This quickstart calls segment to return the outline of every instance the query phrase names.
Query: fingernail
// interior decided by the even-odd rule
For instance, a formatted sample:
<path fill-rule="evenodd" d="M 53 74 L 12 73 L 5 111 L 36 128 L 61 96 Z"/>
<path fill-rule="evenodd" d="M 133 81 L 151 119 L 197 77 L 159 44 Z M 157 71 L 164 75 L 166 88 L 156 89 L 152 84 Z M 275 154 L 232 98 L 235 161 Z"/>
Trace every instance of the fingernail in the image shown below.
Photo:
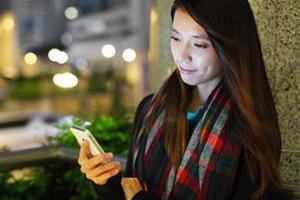
<path fill-rule="evenodd" d="M 108 158 L 109 158 L 113 157 L 113 153 L 109 152 L 111 153 L 108 153 L 106 154 Z"/>

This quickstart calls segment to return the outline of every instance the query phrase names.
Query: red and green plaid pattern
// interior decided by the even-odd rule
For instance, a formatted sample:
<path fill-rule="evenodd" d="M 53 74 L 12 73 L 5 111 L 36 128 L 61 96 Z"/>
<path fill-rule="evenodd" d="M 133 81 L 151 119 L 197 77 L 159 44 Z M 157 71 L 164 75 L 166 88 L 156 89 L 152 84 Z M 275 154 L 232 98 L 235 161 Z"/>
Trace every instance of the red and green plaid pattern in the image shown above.
<path fill-rule="evenodd" d="M 141 129 L 133 149 L 133 175 L 138 177 L 142 182 L 147 184 L 150 192 L 152 192 L 156 199 L 200 199 L 198 200 L 226 199 L 230 196 L 233 182 L 236 173 L 241 146 L 234 133 L 230 130 L 229 123 L 232 101 L 222 81 L 211 93 L 207 101 L 204 106 L 204 113 L 193 132 L 180 165 L 176 170 L 164 149 L 162 138 L 164 117 L 164 111 L 157 117 L 156 121 L 149 134 L 143 134 L 144 128 Z"/>

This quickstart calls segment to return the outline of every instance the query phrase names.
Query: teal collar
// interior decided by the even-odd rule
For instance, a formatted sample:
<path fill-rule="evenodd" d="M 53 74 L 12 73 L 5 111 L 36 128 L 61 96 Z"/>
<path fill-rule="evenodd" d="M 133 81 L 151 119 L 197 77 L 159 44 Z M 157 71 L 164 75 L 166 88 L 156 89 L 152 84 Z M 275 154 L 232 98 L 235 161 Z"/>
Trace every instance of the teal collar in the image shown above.
<path fill-rule="evenodd" d="M 197 120 L 197 116 L 199 116 L 199 115 L 203 110 L 203 105 L 201 105 L 196 112 L 187 112 L 187 119 L 188 121 L 192 121 Z"/>

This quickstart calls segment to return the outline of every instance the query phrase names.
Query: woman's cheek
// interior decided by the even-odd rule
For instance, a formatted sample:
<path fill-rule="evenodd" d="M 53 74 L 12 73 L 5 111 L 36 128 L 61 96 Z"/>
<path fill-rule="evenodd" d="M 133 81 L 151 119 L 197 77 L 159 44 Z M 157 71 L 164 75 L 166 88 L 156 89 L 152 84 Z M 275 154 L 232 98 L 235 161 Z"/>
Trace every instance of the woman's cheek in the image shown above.
<path fill-rule="evenodd" d="M 209 64 L 209 59 L 208 61 L 207 57 L 203 56 L 198 56 L 194 55 L 193 59 L 194 58 L 195 67 L 200 68 L 208 65 L 206 64 Z"/>

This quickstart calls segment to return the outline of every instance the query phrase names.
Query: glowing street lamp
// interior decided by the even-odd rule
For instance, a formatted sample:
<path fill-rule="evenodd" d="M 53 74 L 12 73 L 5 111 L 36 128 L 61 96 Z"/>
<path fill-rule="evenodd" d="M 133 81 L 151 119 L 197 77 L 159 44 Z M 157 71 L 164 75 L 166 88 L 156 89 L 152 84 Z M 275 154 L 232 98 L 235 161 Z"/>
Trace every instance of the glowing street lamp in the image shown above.
<path fill-rule="evenodd" d="M 135 60 L 136 56 L 136 53 L 134 49 L 128 48 L 124 50 L 122 54 L 123 59 L 127 62 L 131 62 Z"/>
<path fill-rule="evenodd" d="M 35 54 L 31 52 L 27 53 L 24 57 L 24 60 L 26 64 L 31 65 L 35 64 L 37 62 L 37 58 L 36 54 Z"/>
<path fill-rule="evenodd" d="M 53 80 L 54 84 L 58 86 L 58 87 L 65 88 L 72 88 L 76 86 L 77 86 L 78 82 L 78 78 L 76 76 L 69 72 L 64 72 L 66 73 L 59 73 L 54 75 Z"/>
<path fill-rule="evenodd" d="M 59 49 L 53 48 L 55 49 L 51 49 L 48 54 L 48 57 L 50 61 L 60 63 L 58 64 L 63 64 L 67 62 L 69 58 L 67 53 L 63 51 L 57 50 Z"/>
<path fill-rule="evenodd" d="M 65 10 L 65 11 L 64 13 L 66 18 L 70 20 L 73 20 L 77 18 L 79 13 L 77 8 L 75 7 L 71 7 L 73 6 L 69 7 Z"/>
<path fill-rule="evenodd" d="M 113 58 L 111 57 L 115 56 L 116 52 L 116 50 L 114 46 L 110 44 L 107 44 L 103 46 L 101 52 L 104 57 L 109 58 Z"/>
<path fill-rule="evenodd" d="M 69 58 L 67 53 L 63 51 L 60 51 L 58 55 L 57 56 L 56 60 L 59 64 L 63 64 L 67 62 Z"/>
<path fill-rule="evenodd" d="M 4 18 L 2 24 L 3 22 L 3 26 L 4 30 L 9 31 L 10 31 L 14 28 L 15 24 L 15 22 L 13 16 L 9 14 L 5 14 L 7 15 L 4 15 Z"/>

